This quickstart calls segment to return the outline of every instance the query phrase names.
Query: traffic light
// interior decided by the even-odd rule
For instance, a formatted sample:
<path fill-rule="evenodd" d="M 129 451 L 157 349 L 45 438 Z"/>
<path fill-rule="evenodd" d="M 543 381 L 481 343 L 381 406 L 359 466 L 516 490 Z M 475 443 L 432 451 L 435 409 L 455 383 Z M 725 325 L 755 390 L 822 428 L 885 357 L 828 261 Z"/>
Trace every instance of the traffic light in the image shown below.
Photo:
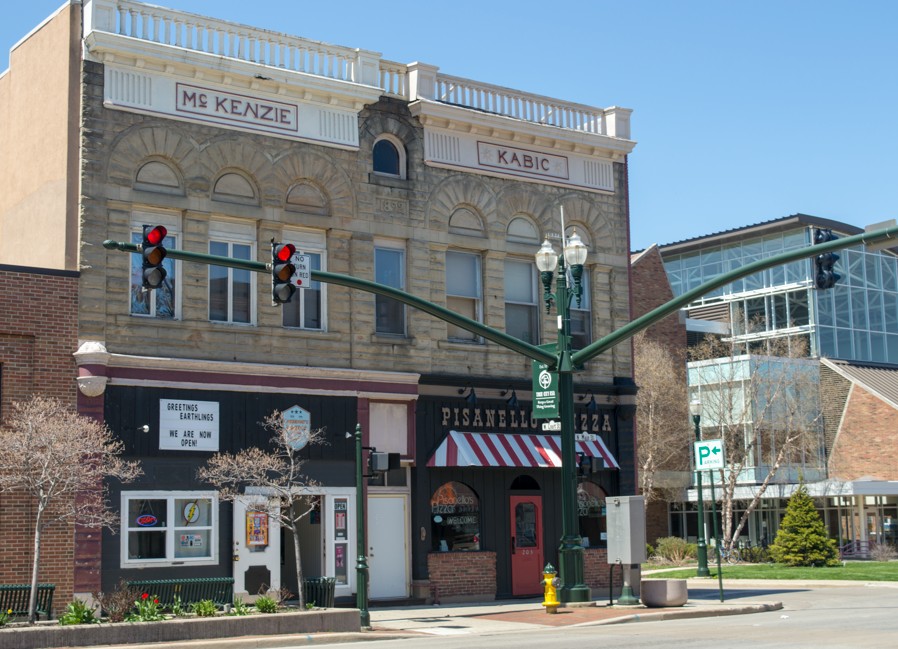
<path fill-rule="evenodd" d="M 816 266 L 815 283 L 816 288 L 822 290 L 832 288 L 842 276 L 834 271 L 834 266 L 840 257 L 836 252 L 826 252 L 815 256 L 815 262 Z M 838 237 L 829 229 L 823 229 L 817 228 L 814 233 L 814 244 L 820 244 L 838 239 Z"/>
<path fill-rule="evenodd" d="M 142 284 L 144 289 L 156 289 L 161 286 L 167 274 L 162 264 L 167 254 L 166 250 L 162 244 L 167 234 L 167 229 L 162 225 L 155 226 L 143 225 L 142 254 L 143 259 L 142 270 Z"/>
<path fill-rule="evenodd" d="M 272 242 L 271 246 L 272 254 L 271 268 L 272 272 L 272 300 L 274 305 L 289 303 L 296 289 L 291 280 L 296 270 L 291 260 L 296 250 L 295 245 Z"/>

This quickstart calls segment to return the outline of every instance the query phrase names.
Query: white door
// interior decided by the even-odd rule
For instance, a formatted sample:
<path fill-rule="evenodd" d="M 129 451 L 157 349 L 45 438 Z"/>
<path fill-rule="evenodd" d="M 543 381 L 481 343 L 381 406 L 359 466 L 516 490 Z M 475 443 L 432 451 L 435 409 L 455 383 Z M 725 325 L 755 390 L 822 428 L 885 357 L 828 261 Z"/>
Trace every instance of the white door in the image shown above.
<path fill-rule="evenodd" d="M 280 529 L 277 519 L 259 511 L 266 500 L 264 496 L 247 496 L 235 501 L 233 511 L 233 559 L 234 594 L 245 599 L 253 600 L 259 593 L 260 588 L 266 587 L 277 590 L 281 588 L 280 557 Z"/>
<path fill-rule="evenodd" d="M 367 527 L 369 550 L 369 598 L 374 599 L 406 598 L 409 593 L 408 564 L 409 560 L 407 524 L 407 496 L 402 495 L 369 496 L 368 505 Z"/>

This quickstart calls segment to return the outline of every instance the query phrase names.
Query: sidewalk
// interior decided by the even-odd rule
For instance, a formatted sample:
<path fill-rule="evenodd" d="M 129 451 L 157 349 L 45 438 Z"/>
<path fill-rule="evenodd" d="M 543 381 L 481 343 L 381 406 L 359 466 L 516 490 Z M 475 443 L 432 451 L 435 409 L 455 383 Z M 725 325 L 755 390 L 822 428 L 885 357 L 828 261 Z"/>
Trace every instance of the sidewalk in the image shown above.
<path fill-rule="evenodd" d="M 557 614 L 547 614 L 541 604 L 542 598 L 525 600 L 505 600 L 486 603 L 430 606 L 374 607 L 369 610 L 373 630 L 357 633 L 342 633 L 280 636 L 252 636 L 203 641 L 142 645 L 156 649 L 272 649 L 302 645 L 319 645 L 368 640 L 383 640 L 432 635 L 471 635 L 529 630 L 535 631 L 567 626 L 586 626 L 667 620 L 694 617 L 706 617 L 749 614 L 782 609 L 782 603 L 776 600 L 777 590 L 808 587 L 804 582 L 727 582 L 725 591 L 726 601 L 719 602 L 717 581 L 709 579 L 689 579 L 688 584 L 690 598 L 685 606 L 673 608 L 647 608 L 643 606 L 609 606 L 607 599 L 594 601 L 592 606 L 572 608 L 559 608 Z M 136 645 L 123 645 L 104 649 L 137 649 Z"/>

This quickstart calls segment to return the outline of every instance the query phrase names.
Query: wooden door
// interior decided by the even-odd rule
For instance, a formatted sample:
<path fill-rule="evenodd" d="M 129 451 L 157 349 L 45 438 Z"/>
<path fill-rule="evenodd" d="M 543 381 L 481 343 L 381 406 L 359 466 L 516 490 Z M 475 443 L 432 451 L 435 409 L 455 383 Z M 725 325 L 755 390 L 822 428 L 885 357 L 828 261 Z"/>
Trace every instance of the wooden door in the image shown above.
<path fill-rule="evenodd" d="M 541 496 L 510 496 L 510 517 L 512 594 L 516 596 L 543 594 L 542 578 L 543 558 L 542 501 Z"/>

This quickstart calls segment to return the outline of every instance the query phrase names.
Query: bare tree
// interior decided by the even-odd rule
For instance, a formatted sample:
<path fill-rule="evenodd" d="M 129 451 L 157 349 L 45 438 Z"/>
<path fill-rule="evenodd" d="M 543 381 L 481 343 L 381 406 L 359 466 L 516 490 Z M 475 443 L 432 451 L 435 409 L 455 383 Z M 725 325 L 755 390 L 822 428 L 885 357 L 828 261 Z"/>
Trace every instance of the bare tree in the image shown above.
<path fill-rule="evenodd" d="M 221 453 L 212 456 L 198 472 L 198 478 L 215 486 L 219 491 L 220 499 L 233 502 L 245 497 L 246 487 L 259 487 L 266 498 L 266 505 L 260 505 L 269 516 L 292 534 L 295 554 L 297 586 L 300 609 L 305 607 L 299 528 L 300 521 L 311 513 L 318 503 L 318 497 L 303 494 L 301 489 L 317 484 L 301 472 L 305 461 L 300 455 L 300 449 L 308 445 L 325 444 L 324 430 L 298 431 L 286 424 L 282 412 L 275 411 L 261 423 L 264 428 L 273 433 L 270 451 L 254 447 L 243 449 L 235 454 Z M 296 442 L 301 438 L 302 444 Z"/>
<path fill-rule="evenodd" d="M 0 492 L 23 493 L 34 501 L 35 509 L 29 621 L 34 624 L 36 617 L 36 602 L 42 535 L 51 525 L 76 524 L 87 526 L 115 528 L 119 516 L 108 508 L 106 480 L 112 478 L 124 483 L 132 481 L 142 473 L 138 463 L 121 460 L 124 444 L 115 438 L 105 425 L 91 418 L 79 415 L 57 399 L 36 396 L 26 402 L 13 402 L 11 414 L 0 430 Z"/>
<path fill-rule="evenodd" d="M 769 487 L 785 467 L 801 472 L 821 467 L 821 448 L 820 411 L 818 401 L 817 363 L 807 358 L 807 346 L 803 339 L 775 338 L 761 343 L 748 355 L 722 341 L 708 339 L 693 350 L 690 368 L 696 378 L 689 387 L 699 392 L 703 407 L 701 422 L 704 439 L 722 438 L 724 442 L 727 463 L 714 479 L 721 484 L 722 543 L 731 550 Z M 746 506 L 738 521 L 734 520 L 735 495 L 741 480 L 751 485 L 751 499 L 742 499 Z"/>
<path fill-rule="evenodd" d="M 687 392 L 683 362 L 672 354 L 665 346 L 645 336 L 644 332 L 634 337 L 634 364 L 637 387 L 637 452 L 640 487 L 647 503 L 653 500 L 668 500 L 681 493 L 685 485 L 662 477 L 677 473 L 688 476 L 691 436 L 691 429 L 688 423 Z"/>

